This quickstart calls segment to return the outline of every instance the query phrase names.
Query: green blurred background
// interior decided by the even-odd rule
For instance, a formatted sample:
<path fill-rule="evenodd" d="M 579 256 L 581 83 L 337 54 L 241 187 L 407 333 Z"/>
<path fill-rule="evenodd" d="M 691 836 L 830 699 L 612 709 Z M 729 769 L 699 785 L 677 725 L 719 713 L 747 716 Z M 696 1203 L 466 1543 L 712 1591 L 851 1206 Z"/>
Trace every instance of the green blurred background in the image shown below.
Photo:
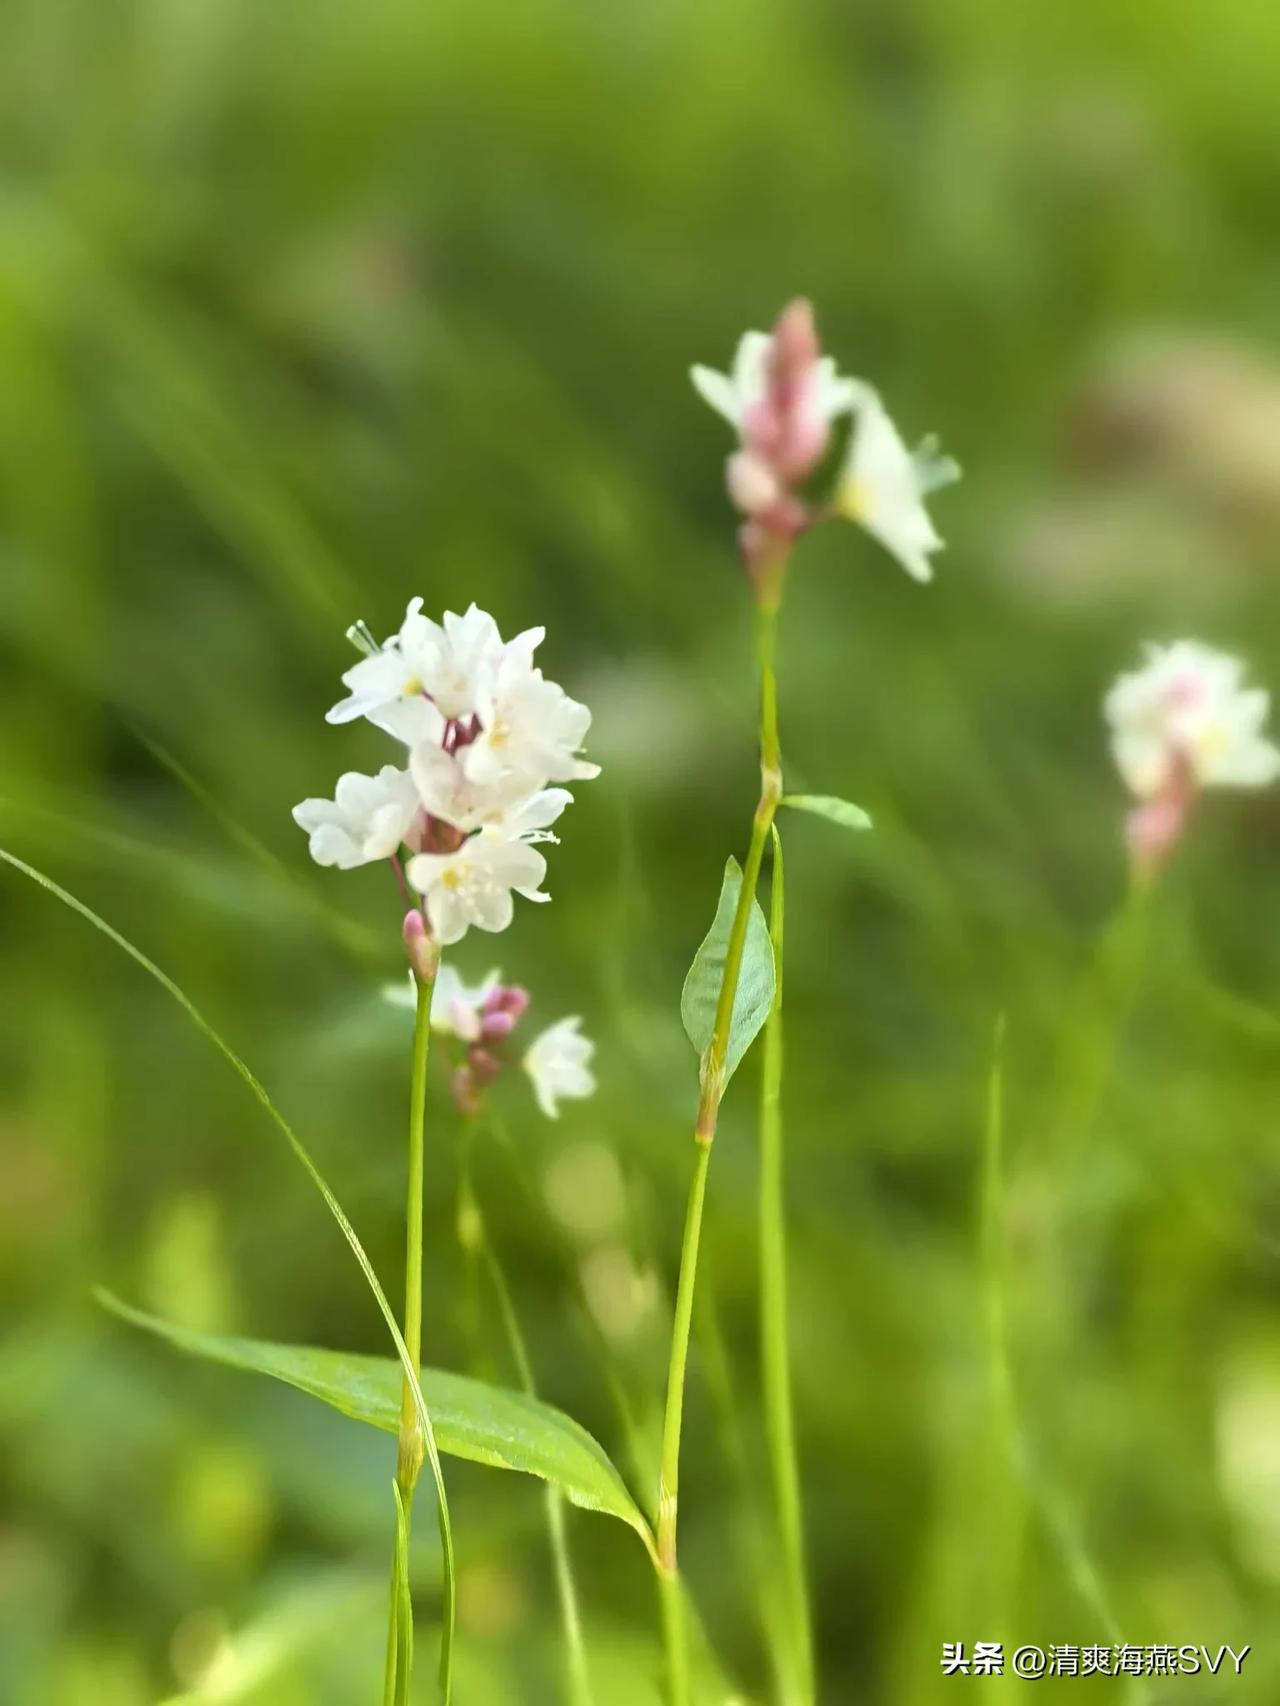
<path fill-rule="evenodd" d="M 825 1702 L 908 1706 L 1021 1684 L 940 1679 L 942 1641 L 1253 1643 L 1240 1679 L 1182 1678 L 1126 1697 L 1272 1702 L 1280 1696 L 1280 1361 L 1275 1114 L 1280 933 L 1276 797 L 1207 802 L 1160 895 L 1128 1024 L 1088 968 L 1124 888 L 1120 792 L 1105 751 L 1098 696 L 1144 638 L 1194 634 L 1244 652 L 1262 683 L 1280 681 L 1280 287 L 1275 218 L 1280 26 L 1253 0 L 1176 8 L 1146 0 L 858 0 L 423 5 L 420 0 L 1 0 L 0 32 L 0 841 L 73 887 L 163 964 L 251 1059 L 330 1175 L 394 1295 L 399 1293 L 406 1021 L 378 992 L 403 966 L 385 873 L 315 872 L 288 809 L 384 754 L 371 730 L 326 728 L 353 616 L 389 633 L 416 592 L 432 611 L 477 599 L 509 631 L 546 621 L 545 668 L 593 706 L 602 780 L 579 792 L 541 909 L 525 907 L 500 943 L 469 937 L 458 963 L 527 982 L 542 1020 L 579 1011 L 598 1042 L 599 1096 L 548 1125 L 517 1081 L 502 1109 L 546 1212 L 534 1213 L 496 1150 L 480 1178 L 546 1395 L 588 1423 L 633 1473 L 614 1399 L 565 1277 L 576 1270 L 651 1459 L 696 1095 L 678 990 L 755 797 L 749 618 L 720 477 L 727 436 L 684 377 L 804 291 L 843 367 L 879 384 L 909 437 L 936 428 L 967 474 L 935 507 L 950 546 L 927 593 L 852 529 L 807 541 L 792 576 L 781 654 L 783 739 L 791 786 L 847 794 L 874 811 L 874 836 L 788 819 L 788 1108 L 796 1395 Z M 171 1696 L 284 1705 L 369 1701 L 380 1675 L 393 1445 L 287 1391 L 176 1361 L 94 1310 L 94 1282 L 197 1326 L 382 1351 L 378 1317 L 332 1225 L 261 1113 L 159 989 L 52 900 L 6 872 L 0 942 L 0 1698 L 17 1706 L 130 1706 Z M 688 1408 L 681 1548 L 709 1636 L 741 1701 L 769 1698 L 739 1471 L 759 1480 L 752 1062 L 727 1101 L 712 1174 L 705 1293 Z M 537 1704 L 561 1698 L 554 1599 L 535 1484 L 451 1464 L 461 1575 L 459 1701 Z M 619 1525 L 571 1513 L 601 1702 L 658 1700 L 657 1613 L 642 1551 Z M 427 1346 L 432 1360 L 512 1380 L 489 1305 L 478 1353 L 454 1230 L 456 1124 L 438 1083 L 429 1175 Z M 985 1080 L 998 1012 L 1008 1013 L 1006 1213 L 983 1266 L 977 1229 Z M 1025 1473 L 1012 1464 L 983 1328 L 1007 1313 Z M 439 1573 L 427 1522 L 417 1559 L 422 1699 L 429 1700 Z"/>

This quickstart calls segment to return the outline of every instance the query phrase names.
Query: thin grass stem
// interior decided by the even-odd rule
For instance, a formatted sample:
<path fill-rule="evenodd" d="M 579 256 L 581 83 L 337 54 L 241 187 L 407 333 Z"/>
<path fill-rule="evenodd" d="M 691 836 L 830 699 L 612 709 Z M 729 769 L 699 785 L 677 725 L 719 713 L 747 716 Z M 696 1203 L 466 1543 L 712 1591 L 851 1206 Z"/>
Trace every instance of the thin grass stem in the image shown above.
<path fill-rule="evenodd" d="M 776 824 L 772 825 L 773 859 L 770 893 L 770 930 L 775 966 L 775 997 L 764 1029 L 760 1113 L 761 1162 L 759 1204 L 761 1369 L 763 1408 L 770 1473 L 778 1525 L 792 1674 L 786 1686 L 786 1700 L 798 1706 L 812 1706 L 815 1696 L 814 1660 L 800 1485 L 791 1391 L 781 1096 L 784 1058 L 782 1029 L 784 906 L 784 874 L 781 841 Z"/>
<path fill-rule="evenodd" d="M 415 967 L 416 1005 L 410 1088 L 406 1206 L 406 1263 L 404 1339 L 416 1375 L 421 1373 L 421 1341 L 426 1089 L 430 1039 L 430 1010 L 435 973 L 425 976 Z M 417 1416 L 411 1387 L 406 1374 L 403 1390 L 396 1476 L 397 1538 L 393 1560 L 389 1639 L 384 1697 L 399 1701 L 407 1698 L 412 1655 L 412 1612 L 407 1575 L 409 1538 L 415 1489 L 425 1453 L 425 1443 Z"/>
<path fill-rule="evenodd" d="M 569 1695 L 572 1706 L 594 1706 L 577 1586 L 568 1545 L 562 1494 L 549 1485 L 545 1490 L 549 1540 L 565 1642 Z M 531 1397 L 538 1397 L 530 1354 L 503 1265 L 488 1233 L 487 1224 L 475 1196 L 464 1139 L 463 1198 L 459 1219 L 467 1228 L 467 1237 L 489 1276 L 511 1356 L 521 1387 Z"/>

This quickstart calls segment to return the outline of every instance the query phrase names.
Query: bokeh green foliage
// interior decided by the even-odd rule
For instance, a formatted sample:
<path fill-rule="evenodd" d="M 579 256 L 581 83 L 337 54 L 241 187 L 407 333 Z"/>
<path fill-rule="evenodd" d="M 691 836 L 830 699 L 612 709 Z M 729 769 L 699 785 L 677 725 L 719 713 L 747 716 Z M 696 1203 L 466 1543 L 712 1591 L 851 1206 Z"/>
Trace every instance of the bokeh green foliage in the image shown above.
<path fill-rule="evenodd" d="M 797 1404 L 825 1701 L 933 1702 L 943 1639 L 1084 1640 L 1254 1642 L 1233 1701 L 1273 1701 L 1280 1675 L 1264 1641 L 1280 1570 L 1275 1098 L 1280 942 L 1276 799 L 1214 800 L 1159 896 L 1128 1021 L 1113 1039 L 1114 964 L 1093 949 L 1123 890 L 1119 793 L 1104 753 L 1097 697 L 1142 638 L 1192 631 L 1246 653 L 1261 682 L 1280 682 L 1274 178 L 1278 23 L 1256 4 L 662 0 L 626 8 L 563 0 L 426 7 L 413 0 L 0 0 L 0 838 L 84 895 L 180 980 L 253 1063 L 320 1157 L 394 1294 L 398 1286 L 406 1025 L 378 988 L 400 974 L 396 902 L 382 873 L 314 873 L 287 808 L 379 755 L 367 731 L 324 727 L 353 616 L 389 632 L 410 595 L 492 608 L 506 632 L 545 620 L 547 669 L 593 705 L 603 778 L 581 793 L 551 864 L 554 901 L 460 958 L 527 982 L 539 1017 L 579 1010 L 599 1044 L 600 1095 L 548 1127 L 519 1082 L 503 1088 L 511 1151 L 489 1144 L 477 1176 L 546 1395 L 632 1461 L 599 1349 L 629 1402 L 646 1496 L 697 1079 L 679 1024 L 679 987 L 755 798 L 749 626 L 719 471 L 725 438 L 683 377 L 803 290 L 844 365 L 880 384 L 908 432 L 937 428 L 967 474 L 936 506 L 950 548 L 925 594 L 852 530 L 815 536 L 794 565 L 779 660 L 788 781 L 860 801 L 877 826 L 858 838 L 788 817 L 787 1105 Z M 192 1684 L 229 1651 L 246 1702 L 364 1701 L 379 1667 L 392 1454 L 381 1437 L 227 1373 L 171 1363 L 92 1311 L 97 1280 L 192 1326 L 384 1352 L 377 1317 L 339 1240 L 240 1087 L 131 967 L 43 897 L 4 877 L 0 1139 L 0 1697 L 19 1706 L 131 1706 Z M 704 1317 L 687 1424 L 681 1546 L 711 1640 L 752 1699 L 767 1685 L 749 1570 L 724 1567 L 745 1507 L 733 1464 L 759 1471 L 751 1061 L 727 1099 L 712 1172 Z M 452 1465 L 461 1580 L 460 1700 L 558 1699 L 556 1621 L 537 1491 Z M 643 1554 L 620 1529 L 572 1521 L 602 1699 L 656 1699 L 656 1618 Z M 491 1306 L 455 1247 L 454 1122 L 439 1078 L 428 1172 L 429 1358 L 510 1380 Z M 1013 1472 L 989 1378 L 977 1217 L 986 1076 L 997 1012 L 1008 1015 L 1004 1206 L 997 1252 L 1028 1476 Z M 427 1623 L 439 1564 L 425 1539 L 415 1565 Z M 584 1331 L 575 1275 L 599 1315 Z"/>

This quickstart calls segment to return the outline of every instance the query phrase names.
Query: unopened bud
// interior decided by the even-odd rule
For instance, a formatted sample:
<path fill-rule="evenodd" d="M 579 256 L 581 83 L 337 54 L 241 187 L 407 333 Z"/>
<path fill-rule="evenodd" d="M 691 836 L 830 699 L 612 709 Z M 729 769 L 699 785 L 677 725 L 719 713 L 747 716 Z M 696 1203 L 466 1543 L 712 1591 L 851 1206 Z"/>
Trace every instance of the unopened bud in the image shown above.
<path fill-rule="evenodd" d="M 806 298 L 796 298 L 784 308 L 775 324 L 772 337 L 772 362 L 775 375 L 780 378 L 787 378 L 807 371 L 819 358 L 821 352 L 812 306 Z"/>
<path fill-rule="evenodd" d="M 830 422 L 821 405 L 819 390 L 819 362 L 821 350 L 811 306 L 806 299 L 796 299 L 781 313 L 774 330 L 770 356 L 769 395 L 778 426 L 774 460 L 781 476 L 790 483 L 806 480 L 824 454 L 830 437 Z"/>
<path fill-rule="evenodd" d="M 1171 790 L 1137 807 L 1129 813 L 1126 824 L 1126 837 L 1132 857 L 1135 874 L 1143 881 L 1150 881 L 1157 873 L 1181 838 L 1190 806 L 1190 795 L 1180 790 Z"/>
<path fill-rule="evenodd" d="M 470 1192 L 465 1192 L 459 1200 L 457 1220 L 457 1234 L 460 1247 L 467 1253 L 474 1253 L 480 1249 L 483 1235 L 483 1224 L 478 1206 Z"/>
<path fill-rule="evenodd" d="M 434 978 L 438 969 L 440 956 L 439 945 L 431 935 L 421 911 L 415 908 L 406 913 L 402 929 L 402 936 L 410 966 L 416 978 L 421 982 L 430 983 Z"/>
<path fill-rule="evenodd" d="M 1135 877 L 1145 883 L 1153 879 L 1180 839 L 1196 794 L 1196 782 L 1190 762 L 1179 750 L 1171 754 L 1167 778 L 1159 793 L 1137 805 L 1130 813 L 1126 822 L 1126 838 L 1130 849 Z"/>
<path fill-rule="evenodd" d="M 511 1034 L 517 1022 L 516 1017 L 508 1011 L 496 1011 L 485 1015 L 480 1024 L 480 1036 L 487 1040 L 499 1040 L 505 1038 Z"/>
<path fill-rule="evenodd" d="M 484 1010 L 486 1014 L 503 1013 L 509 1014 L 514 1021 L 519 1020 L 528 1008 L 530 1001 L 528 993 L 523 987 L 514 985 L 506 986 L 500 985 L 491 991 L 485 1001 Z"/>
<path fill-rule="evenodd" d="M 465 1065 L 456 1069 L 451 1078 L 451 1090 L 456 1106 L 465 1115 L 471 1117 L 479 1113 L 482 1103 L 481 1089 L 469 1067 Z"/>
<path fill-rule="evenodd" d="M 754 516 L 776 504 L 783 493 L 777 476 L 767 462 L 753 450 L 740 450 L 729 457 L 726 466 L 726 484 L 731 500 L 739 510 L 748 516 Z"/>
<path fill-rule="evenodd" d="M 497 1057 L 482 1047 L 473 1046 L 468 1053 L 468 1067 L 473 1079 L 478 1086 L 493 1082 L 501 1073 L 501 1063 Z"/>

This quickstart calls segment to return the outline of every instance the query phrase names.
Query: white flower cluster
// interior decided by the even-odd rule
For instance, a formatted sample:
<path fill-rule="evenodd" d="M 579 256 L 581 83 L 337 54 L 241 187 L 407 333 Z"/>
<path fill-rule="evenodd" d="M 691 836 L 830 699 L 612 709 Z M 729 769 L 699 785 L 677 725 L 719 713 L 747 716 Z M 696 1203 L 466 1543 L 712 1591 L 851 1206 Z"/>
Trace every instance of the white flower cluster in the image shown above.
<path fill-rule="evenodd" d="M 1113 755 L 1124 782 L 1139 800 L 1148 800 L 1162 793 L 1184 776 L 1188 786 L 1262 787 L 1280 777 L 1280 750 L 1263 734 L 1271 703 L 1265 690 L 1245 687 L 1240 660 L 1194 641 L 1185 640 L 1166 645 L 1148 644 L 1143 668 L 1121 676 L 1106 695 L 1103 712 L 1110 727 Z"/>
<path fill-rule="evenodd" d="M 535 844 L 556 839 L 549 831 L 573 797 L 560 783 L 595 777 L 600 769 L 579 756 L 591 714 L 534 666 L 533 657 L 545 630 L 532 628 L 504 643 L 493 618 L 473 604 L 462 617 L 447 611 L 440 625 L 422 614 L 422 599 L 413 599 L 398 632 L 378 647 L 358 626 L 351 634 L 368 654 L 342 676 L 349 694 L 327 713 L 333 724 L 363 717 L 404 745 L 404 763 L 385 766 L 374 776 L 348 772 L 339 779 L 334 799 L 307 799 L 294 809 L 294 820 L 309 834 L 311 855 L 319 864 L 348 868 L 407 853 L 406 879 L 421 895 L 432 933 L 442 945 L 460 941 L 470 926 L 500 932 L 512 921 L 514 893 L 542 902 L 546 861 Z"/>
<path fill-rule="evenodd" d="M 505 1049 L 528 1008 L 529 996 L 521 987 L 504 985 L 500 971 L 490 970 L 475 987 L 467 985 L 451 964 L 441 965 L 433 990 L 429 1021 L 433 1031 L 461 1045 L 462 1053 L 455 1067 L 452 1086 L 455 1099 L 465 1113 L 478 1112 L 488 1088 L 508 1063 Z M 595 1043 L 581 1034 L 581 1018 L 573 1015 L 542 1030 L 518 1061 L 532 1083 L 539 1107 L 548 1118 L 558 1118 L 559 1100 L 588 1098 L 597 1085 L 590 1068 Z M 413 1009 L 417 998 L 415 979 L 411 973 L 406 982 L 389 986 L 385 992 L 391 1004 Z"/>
<path fill-rule="evenodd" d="M 747 551 L 756 535 L 793 536 L 830 512 L 859 523 L 892 553 L 912 577 L 923 582 L 932 578 L 931 555 L 943 546 L 923 502 L 931 492 L 960 478 L 956 461 L 939 455 L 935 439 L 927 439 L 913 452 L 908 449 L 874 389 L 865 382 L 839 375 L 833 358 L 820 354 L 807 304 L 791 304 L 771 335 L 752 330 L 742 337 L 728 375 L 697 365 L 690 372 L 698 393 L 733 427 L 741 443 L 726 465 L 731 500 L 748 519 Z M 846 414 L 854 417 L 848 450 L 829 510 L 810 511 L 795 489 L 817 466 L 836 422 Z"/>

